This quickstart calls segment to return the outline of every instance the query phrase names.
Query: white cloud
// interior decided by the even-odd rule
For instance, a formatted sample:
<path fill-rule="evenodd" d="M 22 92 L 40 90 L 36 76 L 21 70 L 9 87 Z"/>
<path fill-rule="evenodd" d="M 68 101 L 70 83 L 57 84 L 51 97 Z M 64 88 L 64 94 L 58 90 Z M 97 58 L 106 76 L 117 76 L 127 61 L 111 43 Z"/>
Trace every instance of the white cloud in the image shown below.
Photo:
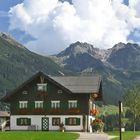
<path fill-rule="evenodd" d="M 28 47 L 30 49 L 41 54 L 46 54 L 59 52 L 65 48 L 70 44 L 76 41 L 79 41 L 91 43 L 100 48 L 110 48 L 115 44 L 119 42 L 128 42 L 127 37 L 135 30 L 140 28 L 140 9 L 138 5 L 140 5 L 140 0 L 129 0 L 129 4 L 127 7 L 123 2 L 123 0 L 73 0 L 73 6 L 67 2 L 63 3 L 57 0 L 24 0 L 24 2 L 13 7 L 11 9 L 9 12 L 10 16 L 10 30 L 17 29 L 17 28 L 33 36 L 36 40 L 31 41 L 26 44 Z"/>

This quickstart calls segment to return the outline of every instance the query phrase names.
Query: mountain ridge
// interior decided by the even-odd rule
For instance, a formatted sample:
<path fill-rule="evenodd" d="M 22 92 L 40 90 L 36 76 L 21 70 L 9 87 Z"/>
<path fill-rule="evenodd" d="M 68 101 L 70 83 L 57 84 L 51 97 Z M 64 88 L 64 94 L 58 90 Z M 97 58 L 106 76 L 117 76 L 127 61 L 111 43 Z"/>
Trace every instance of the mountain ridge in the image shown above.
<path fill-rule="evenodd" d="M 74 55 L 76 58 L 76 55 L 83 54 L 85 53 L 89 55 L 94 58 L 98 59 L 99 60 L 103 63 L 107 63 L 111 66 L 112 64 L 112 69 L 115 65 L 111 63 L 111 59 L 112 55 L 119 51 L 124 50 L 125 48 L 125 50 L 130 48 L 131 49 L 130 52 L 133 48 L 133 51 L 134 49 L 136 54 L 140 55 L 140 54 L 136 52 L 138 51 L 139 53 L 140 49 L 140 46 L 137 44 L 128 43 L 126 44 L 121 42 L 115 45 L 111 48 L 104 50 L 106 49 L 101 49 L 97 48 L 92 45 L 85 42 L 83 43 L 78 41 L 74 43 L 73 43 L 67 48 L 61 52 L 54 56 L 57 58 L 58 61 L 57 62 L 58 64 L 59 60 L 61 60 L 61 64 L 62 63 L 68 60 L 71 56 L 72 55 Z"/>
<path fill-rule="evenodd" d="M 106 50 L 101 50 L 95 47 L 94 45 L 86 43 L 82 43 L 78 41 L 72 44 L 65 50 L 54 56 L 46 57 L 36 54 L 30 51 L 23 46 L 10 36 L 4 33 L 0 33 L 0 66 L 1 64 L 0 71 L 0 93 L 3 94 L 7 91 L 9 91 L 13 89 L 29 78 L 31 76 L 38 71 L 42 71 L 49 75 L 60 75 L 60 71 L 67 75 L 91 75 L 98 74 L 102 76 L 103 81 L 104 103 L 107 104 L 118 104 L 118 100 L 121 100 L 124 93 L 126 89 L 131 87 L 135 83 L 140 80 L 140 49 L 139 45 L 130 43 L 125 44 L 123 43 L 119 43 L 115 45 L 111 48 Z"/>
<path fill-rule="evenodd" d="M 60 65 L 65 68 L 69 69 L 75 73 L 82 74 L 98 74 L 102 75 L 103 79 L 103 91 L 105 92 L 104 96 L 105 102 L 112 104 L 114 103 L 117 104 L 117 101 L 122 99 L 123 94 L 127 88 L 131 87 L 132 85 L 140 80 L 139 75 L 140 77 L 140 47 L 138 44 L 126 43 L 126 44 L 121 42 L 113 46 L 112 48 L 104 50 L 99 49 L 88 43 L 77 42 L 72 44 L 67 48 L 58 54 L 56 55 L 54 60 Z M 71 49 L 71 48 L 75 48 L 76 49 Z"/>

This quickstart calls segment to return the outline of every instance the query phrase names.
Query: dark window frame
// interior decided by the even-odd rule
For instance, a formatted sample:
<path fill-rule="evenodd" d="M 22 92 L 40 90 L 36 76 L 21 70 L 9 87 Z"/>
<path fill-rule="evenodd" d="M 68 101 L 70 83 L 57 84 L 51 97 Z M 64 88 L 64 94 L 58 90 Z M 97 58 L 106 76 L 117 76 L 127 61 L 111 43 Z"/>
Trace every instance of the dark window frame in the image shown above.
<path fill-rule="evenodd" d="M 81 124 L 81 118 L 77 118 L 77 117 L 69 117 L 69 118 L 64 118 L 67 119 L 67 124 L 65 124 L 70 126 L 77 126 Z M 80 122 L 78 123 L 77 121 L 80 121 Z M 79 123 L 80 123 L 80 124 Z"/>
<path fill-rule="evenodd" d="M 53 117 L 52 120 L 52 126 L 59 126 L 61 122 L 61 118 L 59 117 Z M 58 120 L 58 124 L 57 122 Z M 54 121 L 55 121 L 55 122 L 54 123 Z"/>
<path fill-rule="evenodd" d="M 17 120 L 17 125 L 20 126 L 27 126 L 31 125 L 31 118 L 17 118 L 16 122 Z"/>

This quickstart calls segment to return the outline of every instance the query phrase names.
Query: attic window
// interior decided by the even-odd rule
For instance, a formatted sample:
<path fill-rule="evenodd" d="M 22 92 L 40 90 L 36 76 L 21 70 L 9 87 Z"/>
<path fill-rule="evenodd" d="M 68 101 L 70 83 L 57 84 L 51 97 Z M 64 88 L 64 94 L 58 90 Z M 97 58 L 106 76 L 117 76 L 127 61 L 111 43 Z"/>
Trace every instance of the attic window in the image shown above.
<path fill-rule="evenodd" d="M 45 91 L 46 93 L 47 89 L 47 83 L 40 83 L 42 84 L 37 84 L 37 90 L 40 91 Z"/>
<path fill-rule="evenodd" d="M 23 92 L 21 93 L 25 95 L 29 93 L 27 91 L 23 91 Z"/>
<path fill-rule="evenodd" d="M 63 91 L 62 90 L 58 90 L 57 93 L 63 93 Z"/>

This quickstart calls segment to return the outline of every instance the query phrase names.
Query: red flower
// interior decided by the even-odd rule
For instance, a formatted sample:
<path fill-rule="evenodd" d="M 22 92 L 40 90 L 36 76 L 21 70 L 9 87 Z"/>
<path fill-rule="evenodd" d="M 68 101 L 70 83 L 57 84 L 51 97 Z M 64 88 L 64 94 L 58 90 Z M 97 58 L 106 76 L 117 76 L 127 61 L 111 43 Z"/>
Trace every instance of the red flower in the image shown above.
<path fill-rule="evenodd" d="M 44 114 L 45 112 L 46 111 L 42 108 L 36 108 L 32 110 L 33 113 L 38 114 Z"/>
<path fill-rule="evenodd" d="M 97 109 L 92 109 L 91 111 L 90 109 L 90 114 L 94 116 L 95 116 L 100 113 L 99 112 Z"/>
<path fill-rule="evenodd" d="M 19 110 L 19 114 L 23 115 L 27 115 L 29 111 L 27 108 L 22 108 Z"/>
<path fill-rule="evenodd" d="M 52 114 L 60 114 L 64 111 L 62 109 L 58 108 L 53 108 L 49 110 L 49 113 Z"/>
<path fill-rule="evenodd" d="M 67 110 L 67 113 L 70 114 L 76 114 L 80 113 L 80 109 L 76 108 L 71 108 Z"/>

